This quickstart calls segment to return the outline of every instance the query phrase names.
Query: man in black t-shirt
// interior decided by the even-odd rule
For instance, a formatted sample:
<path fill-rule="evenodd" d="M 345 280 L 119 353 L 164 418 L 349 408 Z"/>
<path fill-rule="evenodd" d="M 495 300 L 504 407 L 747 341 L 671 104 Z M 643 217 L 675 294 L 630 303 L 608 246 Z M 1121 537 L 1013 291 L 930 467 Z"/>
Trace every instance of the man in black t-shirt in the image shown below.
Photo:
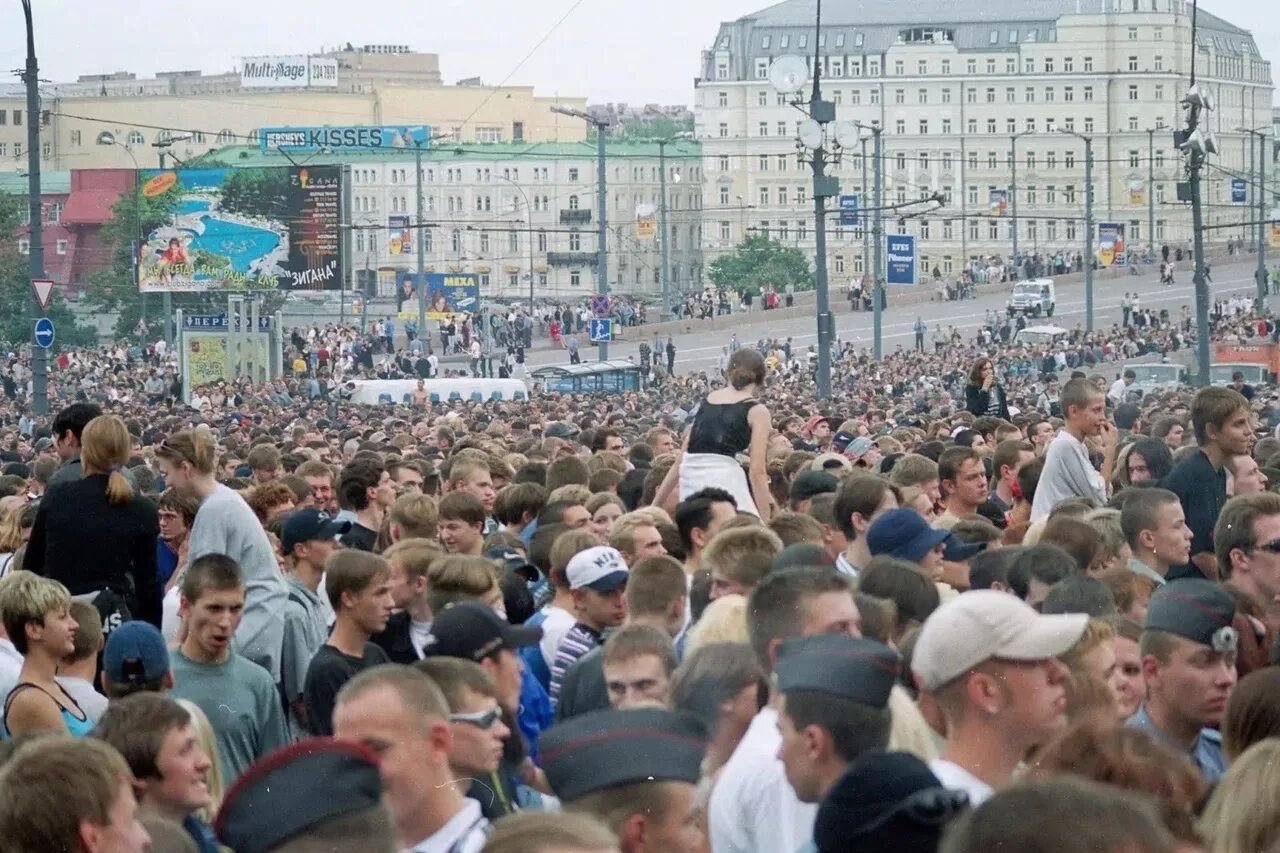
<path fill-rule="evenodd" d="M 306 675 L 303 694 L 308 724 L 313 734 L 319 736 L 333 735 L 332 716 L 338 693 L 344 684 L 361 671 L 390 661 L 386 653 L 369 639 L 373 634 L 383 631 L 394 607 L 390 584 L 390 566 L 381 556 L 347 549 L 333 554 L 325 563 L 325 586 L 336 616 L 333 632 L 312 660 Z"/>

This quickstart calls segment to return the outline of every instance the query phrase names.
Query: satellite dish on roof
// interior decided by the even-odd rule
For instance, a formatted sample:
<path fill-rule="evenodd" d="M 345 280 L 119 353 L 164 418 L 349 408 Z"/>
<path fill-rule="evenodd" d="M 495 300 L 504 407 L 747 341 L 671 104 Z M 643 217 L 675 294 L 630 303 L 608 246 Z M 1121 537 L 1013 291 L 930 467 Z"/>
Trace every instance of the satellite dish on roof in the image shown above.
<path fill-rule="evenodd" d="M 768 74 L 768 78 L 772 86 L 778 91 L 785 94 L 791 94 L 799 92 L 808 78 L 808 65 L 803 58 L 793 55 L 778 57 L 771 65 Z"/>

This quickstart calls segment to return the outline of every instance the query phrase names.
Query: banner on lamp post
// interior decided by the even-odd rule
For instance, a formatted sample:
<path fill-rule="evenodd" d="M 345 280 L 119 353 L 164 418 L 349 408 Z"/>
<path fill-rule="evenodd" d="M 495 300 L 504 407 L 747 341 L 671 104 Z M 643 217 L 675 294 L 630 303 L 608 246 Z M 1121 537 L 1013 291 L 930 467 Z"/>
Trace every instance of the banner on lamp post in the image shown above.
<path fill-rule="evenodd" d="M 915 237 L 910 235 L 886 235 L 886 283 L 892 285 L 916 285 L 917 260 Z"/>

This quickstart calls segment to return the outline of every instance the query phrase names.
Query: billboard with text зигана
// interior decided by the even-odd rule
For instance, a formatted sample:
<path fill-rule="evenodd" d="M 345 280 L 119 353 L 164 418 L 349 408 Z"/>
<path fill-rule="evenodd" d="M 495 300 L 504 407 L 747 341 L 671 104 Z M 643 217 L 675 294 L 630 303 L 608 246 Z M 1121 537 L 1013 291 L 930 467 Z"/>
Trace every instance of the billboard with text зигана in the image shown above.
<path fill-rule="evenodd" d="M 340 288 L 340 169 L 336 166 L 187 169 L 143 172 L 141 191 L 144 197 L 166 199 L 168 214 L 163 224 L 145 236 L 138 257 L 139 288 L 143 292 L 188 292 L 258 290 L 336 290 Z"/>

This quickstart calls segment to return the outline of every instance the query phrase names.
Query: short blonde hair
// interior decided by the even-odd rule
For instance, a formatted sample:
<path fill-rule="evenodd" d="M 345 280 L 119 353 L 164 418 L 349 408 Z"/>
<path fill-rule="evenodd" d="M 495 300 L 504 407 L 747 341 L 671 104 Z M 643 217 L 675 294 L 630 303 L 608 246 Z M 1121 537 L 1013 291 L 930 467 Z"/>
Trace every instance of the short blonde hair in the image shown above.
<path fill-rule="evenodd" d="M 15 571 L 0 581 L 0 618 L 11 641 L 19 653 L 26 655 L 28 648 L 26 628 L 32 622 L 43 623 L 48 614 L 68 611 L 72 600 L 69 591 L 60 583 L 28 571 Z"/>
<path fill-rule="evenodd" d="M 397 499 L 389 512 L 390 522 L 402 531 L 402 538 L 414 538 L 433 539 L 437 536 L 439 516 L 437 502 L 433 497 L 423 494 L 405 494 Z"/>
<path fill-rule="evenodd" d="M 1100 618 L 1094 617 L 1089 619 L 1083 634 L 1077 643 L 1059 657 L 1062 663 L 1074 672 L 1081 671 L 1084 657 L 1105 643 L 1109 643 L 1115 637 L 1115 630 L 1109 622 Z"/>
<path fill-rule="evenodd" d="M 747 608 L 747 600 L 745 596 L 730 593 L 711 602 L 704 610 L 701 616 L 689 631 L 689 639 L 686 651 L 686 657 L 702 646 L 719 643 L 728 643 L 749 644 L 746 612 Z"/>
<path fill-rule="evenodd" d="M 586 485 L 576 484 L 566 484 L 555 489 L 548 495 L 548 503 L 566 502 L 572 504 L 585 506 L 586 502 L 590 499 L 592 493 Z"/>
<path fill-rule="evenodd" d="M 638 528 L 647 526 L 656 528 L 657 526 L 650 514 L 637 511 L 623 514 L 614 524 L 610 531 L 608 544 L 623 554 L 630 554 L 634 552 L 635 534 Z"/>
<path fill-rule="evenodd" d="M 403 566 L 407 578 L 411 580 L 428 576 L 431 565 L 446 554 L 436 542 L 422 538 L 404 539 L 388 548 L 382 555 L 388 562 L 397 561 Z"/>
<path fill-rule="evenodd" d="M 783 550 L 782 540 L 774 531 L 762 526 L 753 526 L 721 530 L 713 537 L 702 552 L 701 566 L 746 587 L 754 587 L 771 571 L 774 558 Z M 808 519 L 816 527 L 818 522 Z"/>
<path fill-rule="evenodd" d="M 1227 772 L 1216 785 L 1198 825 L 1201 833 L 1211 842 L 1208 849 L 1214 853 L 1243 853 L 1270 849 L 1280 835 L 1280 738 L 1267 738 L 1254 744 L 1232 762 Z"/>
<path fill-rule="evenodd" d="M 603 540 L 590 530 L 580 529 L 572 529 L 562 533 L 554 539 L 550 552 L 550 567 L 553 572 L 564 572 L 569 561 L 577 554 L 590 548 L 604 544 Z"/>
<path fill-rule="evenodd" d="M 449 605 L 466 601 L 481 600 L 492 594 L 498 585 L 497 570 L 494 563 L 481 557 L 454 554 L 446 556 L 432 563 L 427 570 L 427 603 L 433 613 L 439 614 Z"/>

